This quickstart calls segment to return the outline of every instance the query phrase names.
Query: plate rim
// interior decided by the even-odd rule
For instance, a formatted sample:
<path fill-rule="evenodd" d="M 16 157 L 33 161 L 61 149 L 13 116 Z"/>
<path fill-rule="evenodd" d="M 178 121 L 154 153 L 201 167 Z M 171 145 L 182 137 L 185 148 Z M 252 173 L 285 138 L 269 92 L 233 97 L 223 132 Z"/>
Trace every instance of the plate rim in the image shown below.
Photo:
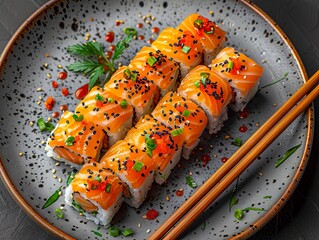
<path fill-rule="evenodd" d="M 304 170 L 307 165 L 312 147 L 314 130 L 314 108 L 312 103 L 307 112 L 308 122 L 307 134 L 304 151 L 296 172 L 287 188 L 276 203 L 260 218 L 254 223 L 235 236 L 233 236 L 229 239 L 245 239 L 258 231 L 268 223 L 280 210 L 288 201 L 296 189 L 303 174 Z M 2 162 L 1 155 L 0 157 L 0 176 L 10 194 L 13 198 L 30 218 L 32 219 L 42 227 L 57 236 L 63 239 L 76 239 L 54 226 L 34 210 L 30 204 L 23 198 L 14 185 Z M 38 18 L 48 10 L 60 2 L 64 2 L 66 0 L 51 0 L 39 8 L 29 17 L 24 21 L 12 36 L 2 52 L 0 56 L 0 73 L 2 72 L 12 49 L 16 42 L 29 28 L 35 21 Z M 308 82 L 308 76 L 303 63 L 297 51 L 291 41 L 280 27 L 276 23 L 272 18 L 254 3 L 250 0 L 237 0 L 257 14 L 269 24 L 277 33 L 291 51 L 301 73 L 303 82 Z"/>

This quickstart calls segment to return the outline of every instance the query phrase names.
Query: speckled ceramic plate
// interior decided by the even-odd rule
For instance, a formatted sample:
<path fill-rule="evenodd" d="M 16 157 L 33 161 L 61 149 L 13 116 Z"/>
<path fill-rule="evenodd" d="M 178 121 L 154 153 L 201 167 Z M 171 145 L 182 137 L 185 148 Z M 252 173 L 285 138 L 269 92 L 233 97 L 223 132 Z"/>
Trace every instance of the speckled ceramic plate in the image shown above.
<path fill-rule="evenodd" d="M 53 111 L 59 111 L 59 106 L 66 103 L 73 109 L 77 102 L 72 93 L 66 98 L 61 93 L 61 87 L 67 87 L 71 93 L 88 81 L 85 77 L 69 73 L 67 80 L 57 80 L 60 86 L 56 89 L 51 88 L 51 81 L 57 79 L 57 75 L 61 70 L 57 65 L 66 66 L 75 60 L 64 51 L 68 45 L 85 41 L 86 33 L 92 34 L 90 38 L 105 43 L 104 36 L 109 29 L 115 31 L 117 37 L 123 35 L 123 27 L 135 27 L 137 23 L 144 22 L 140 17 L 150 14 L 156 18 L 150 20 L 152 27 L 144 23 L 144 27 L 138 30 L 139 35 L 145 36 L 145 40 L 134 41 L 122 58 L 123 65 L 127 63 L 134 55 L 152 36 L 151 28 L 155 26 L 162 29 L 168 26 L 176 26 L 190 13 L 199 12 L 215 21 L 228 32 L 227 45 L 234 46 L 243 51 L 264 66 L 265 72 L 261 80 L 261 88 L 288 72 L 289 76 L 276 84 L 260 90 L 248 106 L 249 116 L 243 119 L 236 113 L 231 113 L 221 133 L 211 136 L 204 132 L 201 144 L 189 161 L 181 159 L 179 168 L 174 170 L 169 179 L 168 183 L 162 186 L 154 185 L 145 202 L 139 209 L 133 209 L 124 205 L 114 219 L 113 224 L 121 228 L 133 228 L 135 235 L 129 238 L 146 239 L 177 208 L 195 191 L 185 184 L 185 177 L 192 171 L 194 180 L 200 185 L 222 164 L 221 158 L 228 157 L 236 151 L 237 147 L 231 144 L 234 138 L 241 138 L 244 142 L 263 123 L 303 84 L 307 77 L 301 62 L 291 43 L 272 21 L 260 10 L 250 2 L 232 1 L 195 1 L 191 0 L 177 1 L 154 0 L 150 1 L 98 1 L 80 0 L 68 1 L 56 0 L 44 6 L 26 21 L 13 37 L 1 57 L 0 80 L 0 95 L 1 103 L 0 131 L 1 175 L 8 188 L 19 203 L 37 222 L 61 237 L 67 238 L 88 239 L 101 238 L 91 233 L 98 227 L 69 207 L 65 207 L 63 220 L 55 217 L 55 209 L 65 203 L 63 197 L 47 209 L 40 209 L 44 202 L 59 186 L 65 186 L 67 176 L 70 169 L 65 165 L 56 166 L 54 161 L 46 157 L 42 141 L 46 140 L 48 133 L 40 133 L 35 123 L 39 117 L 49 118 L 52 112 L 47 111 L 43 106 L 43 99 L 50 95 L 56 97 L 56 104 Z M 231 187 L 201 216 L 181 238 L 187 239 L 205 239 L 246 238 L 259 229 L 275 215 L 290 196 L 298 183 L 305 167 L 312 139 L 312 109 L 296 120 L 255 162 L 238 180 L 238 204 L 230 210 L 229 206 Z M 299 144 L 302 146 L 279 168 L 274 167 L 274 162 L 290 148 Z M 238 222 L 234 217 L 234 208 L 258 207 L 267 210 L 260 212 L 250 211 Z M 151 221 L 141 218 L 151 208 L 156 209 L 160 214 L 156 220 Z M 212 160 L 204 167 L 201 158 L 204 154 L 209 154 Z M 178 197 L 175 193 L 180 188 L 184 188 L 184 196 Z M 244 125 L 248 127 L 248 131 L 242 134 L 238 129 Z M 110 238 L 105 229 L 99 229 L 104 238 Z M 124 20 L 125 24 L 114 26 L 117 19 Z M 53 177 L 52 169 L 56 169 L 57 179 Z"/>

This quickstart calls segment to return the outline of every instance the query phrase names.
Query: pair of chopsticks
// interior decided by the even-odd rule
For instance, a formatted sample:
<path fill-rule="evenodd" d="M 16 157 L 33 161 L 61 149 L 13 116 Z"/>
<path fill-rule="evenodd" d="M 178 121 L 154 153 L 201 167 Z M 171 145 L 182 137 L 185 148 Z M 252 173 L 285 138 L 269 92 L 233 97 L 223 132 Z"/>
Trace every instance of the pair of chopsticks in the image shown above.
<path fill-rule="evenodd" d="M 268 119 L 264 125 L 257 131 L 226 161 L 196 192 L 169 218 L 151 235 L 149 239 L 153 240 L 161 239 L 170 240 L 175 239 L 188 228 L 191 223 L 198 218 L 201 213 L 234 181 L 290 124 L 319 96 L 319 85 L 312 89 L 319 80 L 319 69 L 280 109 Z"/>

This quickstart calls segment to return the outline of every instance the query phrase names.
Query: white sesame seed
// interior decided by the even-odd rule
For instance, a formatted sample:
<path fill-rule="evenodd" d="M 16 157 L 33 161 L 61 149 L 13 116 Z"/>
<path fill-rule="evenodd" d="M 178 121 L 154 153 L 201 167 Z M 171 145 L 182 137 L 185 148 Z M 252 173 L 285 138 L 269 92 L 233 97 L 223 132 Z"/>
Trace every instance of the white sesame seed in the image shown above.
<path fill-rule="evenodd" d="M 58 193 L 60 197 L 62 194 L 62 192 L 60 191 Z"/>
<path fill-rule="evenodd" d="M 139 222 L 137 226 L 140 228 L 141 226 L 141 224 Z"/>
<path fill-rule="evenodd" d="M 152 23 L 148 20 L 146 20 L 145 22 L 146 24 L 150 24 Z"/>
<path fill-rule="evenodd" d="M 56 66 L 60 69 L 64 68 L 61 66 L 63 65 L 61 65 Z"/>
<path fill-rule="evenodd" d="M 38 101 L 37 104 L 40 105 L 41 103 L 41 101 Z"/>
<path fill-rule="evenodd" d="M 52 77 L 50 73 L 48 73 L 45 75 L 49 78 L 53 78 Z"/>
<path fill-rule="evenodd" d="M 29 121 L 29 125 L 32 126 L 35 124 L 31 121 L 30 123 Z"/>
<path fill-rule="evenodd" d="M 64 207 L 62 206 L 59 207 L 61 208 L 59 209 L 64 210 Z"/>
<path fill-rule="evenodd" d="M 53 118 L 49 117 L 48 116 L 47 121 L 51 122 L 53 120 L 51 119 Z"/>
<path fill-rule="evenodd" d="M 166 196 L 166 201 L 169 201 L 170 199 L 170 197 L 168 196 Z"/>
<path fill-rule="evenodd" d="M 53 175 L 53 178 L 56 179 L 58 177 L 55 175 Z"/>
<path fill-rule="evenodd" d="M 145 232 L 148 233 L 152 232 L 151 231 L 151 229 L 149 229 Z"/>
<path fill-rule="evenodd" d="M 37 88 L 36 91 L 38 92 L 42 91 L 42 88 Z"/>
<path fill-rule="evenodd" d="M 38 99 L 41 100 L 43 99 L 42 96 L 39 96 Z"/>
<path fill-rule="evenodd" d="M 85 37 L 85 40 L 88 41 L 90 39 L 87 37 Z"/>
<path fill-rule="evenodd" d="M 43 67 L 44 66 L 46 68 L 48 68 L 48 63 L 44 63 Z"/>
<path fill-rule="evenodd" d="M 191 176 L 194 174 L 190 171 L 189 174 Z"/>
<path fill-rule="evenodd" d="M 50 57 L 50 54 L 46 53 L 48 54 L 44 54 L 45 57 Z"/>
<path fill-rule="evenodd" d="M 19 156 L 23 156 L 24 155 L 21 151 L 19 154 Z"/>
<path fill-rule="evenodd" d="M 41 144 L 44 145 L 45 143 L 44 139 L 43 141 L 42 139 Z"/>
<path fill-rule="evenodd" d="M 89 37 L 92 35 L 89 33 L 87 33 L 86 36 Z"/>
<path fill-rule="evenodd" d="M 60 162 L 56 162 L 55 165 L 58 166 L 60 165 Z"/>
<path fill-rule="evenodd" d="M 56 169 L 52 169 L 52 173 L 55 174 L 56 173 Z"/>
<path fill-rule="evenodd" d="M 153 15 L 151 19 L 153 21 L 156 19 Z"/>
<path fill-rule="evenodd" d="M 59 177 L 58 182 L 61 183 L 62 181 L 61 177 L 60 179 Z"/>
<path fill-rule="evenodd" d="M 83 213 L 81 212 L 78 214 L 81 216 L 83 216 Z"/>

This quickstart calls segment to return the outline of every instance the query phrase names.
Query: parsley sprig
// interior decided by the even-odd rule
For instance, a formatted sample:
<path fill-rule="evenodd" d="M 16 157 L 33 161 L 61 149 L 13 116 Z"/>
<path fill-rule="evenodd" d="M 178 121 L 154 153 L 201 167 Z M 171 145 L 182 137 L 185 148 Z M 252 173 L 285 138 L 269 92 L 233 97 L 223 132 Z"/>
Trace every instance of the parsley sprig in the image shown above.
<path fill-rule="evenodd" d="M 67 50 L 70 54 L 77 55 L 84 58 L 82 61 L 79 61 L 69 65 L 67 68 L 70 71 L 77 73 L 81 73 L 85 75 L 89 75 L 89 90 L 98 83 L 98 80 L 100 80 L 100 77 L 105 74 L 105 79 L 103 84 L 107 82 L 110 78 L 112 74 L 116 71 L 115 61 L 118 60 L 125 50 L 125 49 L 129 47 L 129 44 L 132 40 L 134 35 L 131 34 L 126 36 L 120 41 L 116 45 L 113 56 L 109 59 L 105 54 L 103 45 L 101 43 L 90 41 L 83 44 L 77 44 L 67 47 Z M 93 60 L 93 57 L 97 57 L 97 60 Z"/>

